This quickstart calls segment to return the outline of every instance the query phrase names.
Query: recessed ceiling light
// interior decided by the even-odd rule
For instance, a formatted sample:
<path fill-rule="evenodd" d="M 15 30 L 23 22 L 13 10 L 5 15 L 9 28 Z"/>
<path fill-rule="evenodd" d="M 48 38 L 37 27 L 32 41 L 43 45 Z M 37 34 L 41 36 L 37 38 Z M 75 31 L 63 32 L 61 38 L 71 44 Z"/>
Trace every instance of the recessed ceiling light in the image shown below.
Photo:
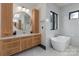
<path fill-rule="evenodd" d="M 28 9 L 26 9 L 26 13 L 29 13 L 30 10 Z"/>
<path fill-rule="evenodd" d="M 26 11 L 26 7 L 25 9 L 23 6 L 22 11 Z"/>
<path fill-rule="evenodd" d="M 20 7 L 17 7 L 17 10 L 20 11 L 22 10 L 22 7 L 18 6 Z"/>

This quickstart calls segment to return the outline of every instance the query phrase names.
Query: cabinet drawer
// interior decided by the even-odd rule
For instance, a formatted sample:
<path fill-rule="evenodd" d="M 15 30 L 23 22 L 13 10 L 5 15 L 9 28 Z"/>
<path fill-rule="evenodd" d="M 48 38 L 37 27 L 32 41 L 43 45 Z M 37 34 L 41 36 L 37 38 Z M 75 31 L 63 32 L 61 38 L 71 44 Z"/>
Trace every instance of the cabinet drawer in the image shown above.
<path fill-rule="evenodd" d="M 41 43 L 41 37 L 39 36 L 35 37 L 33 37 L 32 42 L 32 46 L 35 46 Z"/>
<path fill-rule="evenodd" d="M 40 35 L 35 35 L 32 37 L 40 37 L 42 35 L 38 34 Z"/>
<path fill-rule="evenodd" d="M 8 49 L 3 51 L 3 55 L 7 56 L 10 55 L 14 54 L 19 52 L 19 48 L 17 47 L 15 48 Z"/>
<path fill-rule="evenodd" d="M 7 55 L 5 56 L 10 55 L 11 55 L 16 53 L 20 51 L 20 40 L 18 39 L 19 40 L 15 39 L 14 40 L 12 39 L 11 39 L 7 41 L 5 40 L 3 41 L 3 45 L 2 50 L 3 48 L 2 52 L 3 50 L 3 55 Z"/>
<path fill-rule="evenodd" d="M 20 47 L 20 40 L 11 40 L 13 41 L 9 40 L 11 41 L 3 41 L 3 49 L 6 49 L 4 50 L 17 47 Z M 4 42 L 5 42 L 5 43 L 4 44 Z"/>
<path fill-rule="evenodd" d="M 40 37 L 35 37 L 32 39 L 32 43 L 40 42 L 40 40 L 41 42 Z"/>
<path fill-rule="evenodd" d="M 2 40 L 3 43 L 13 42 L 14 41 L 18 41 L 19 38 L 15 38 L 11 39 L 13 38 L 10 39 Z"/>
<path fill-rule="evenodd" d="M 32 47 L 35 46 L 39 45 L 41 42 L 40 41 L 38 42 L 32 43 Z"/>

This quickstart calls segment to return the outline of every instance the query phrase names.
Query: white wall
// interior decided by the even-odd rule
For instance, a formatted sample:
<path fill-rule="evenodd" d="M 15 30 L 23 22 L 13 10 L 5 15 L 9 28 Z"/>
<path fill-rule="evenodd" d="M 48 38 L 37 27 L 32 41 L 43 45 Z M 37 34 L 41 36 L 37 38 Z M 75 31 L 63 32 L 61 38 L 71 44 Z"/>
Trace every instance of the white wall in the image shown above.
<path fill-rule="evenodd" d="M 79 19 L 69 20 L 69 12 L 79 10 L 79 4 L 73 4 L 66 6 L 62 8 L 61 9 L 61 21 L 62 19 L 61 27 L 61 31 L 62 35 L 66 35 L 71 37 L 72 39 L 71 38 L 71 43 L 74 47 L 75 46 L 79 47 Z"/>
<path fill-rule="evenodd" d="M 41 43 L 47 47 L 51 46 L 50 45 L 50 41 L 49 38 L 55 36 L 53 35 L 59 34 L 59 29 L 57 30 L 50 30 L 50 20 L 49 22 L 50 18 L 50 13 L 49 15 L 50 11 L 52 11 L 56 12 L 59 16 L 60 12 L 60 8 L 56 6 L 55 5 L 50 3 L 51 4 L 47 4 L 43 3 L 45 4 L 42 3 L 40 4 L 38 4 L 37 8 L 39 9 L 40 13 L 40 31 L 42 34 L 42 42 Z M 43 26 L 43 30 L 42 28 Z"/>
<path fill-rule="evenodd" d="M 40 32 L 42 36 L 41 39 L 42 39 L 41 44 L 45 46 L 46 46 L 46 21 L 45 23 L 46 15 L 46 4 L 44 3 L 39 3 L 36 8 L 38 9 L 40 13 L 39 12 L 40 16 L 40 20 L 39 23 L 40 21 L 39 25 L 40 24 L 39 28 L 40 26 Z M 43 30 L 42 28 L 43 26 Z"/>
<path fill-rule="evenodd" d="M 48 19 L 48 21 L 46 23 L 46 44 L 48 48 L 50 45 L 50 37 L 52 37 L 58 34 L 59 34 L 59 28 L 56 30 L 50 30 L 50 11 L 52 11 L 58 14 L 58 22 L 59 20 L 60 8 L 55 5 L 50 3 L 51 4 L 47 4 L 46 9 L 46 19 Z"/>
<path fill-rule="evenodd" d="M 59 15 L 60 9 L 61 8 L 59 8 L 53 4 L 49 3 L 51 4 L 40 3 L 42 4 L 38 4 L 37 8 L 39 9 L 40 13 L 40 31 L 42 34 L 42 42 L 41 43 L 47 47 L 51 46 L 50 45 L 50 43 L 49 38 L 55 36 L 53 35 L 59 34 L 59 29 L 57 30 L 50 30 L 50 20 L 49 22 L 50 18 L 50 13 L 49 15 L 50 11 L 54 11 L 55 12 Z M 43 26 L 43 30 L 42 28 Z"/>

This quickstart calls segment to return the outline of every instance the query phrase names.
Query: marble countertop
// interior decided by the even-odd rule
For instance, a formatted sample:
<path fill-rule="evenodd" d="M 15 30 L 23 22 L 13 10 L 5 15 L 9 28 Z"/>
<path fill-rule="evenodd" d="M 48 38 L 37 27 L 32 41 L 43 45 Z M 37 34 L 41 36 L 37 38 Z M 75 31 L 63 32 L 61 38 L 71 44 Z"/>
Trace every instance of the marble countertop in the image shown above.
<path fill-rule="evenodd" d="M 14 38 L 18 38 L 27 36 L 31 36 L 41 34 L 39 33 L 33 33 L 31 34 L 27 34 L 15 35 L 7 37 L 0 37 L 0 40 L 9 39 Z"/>

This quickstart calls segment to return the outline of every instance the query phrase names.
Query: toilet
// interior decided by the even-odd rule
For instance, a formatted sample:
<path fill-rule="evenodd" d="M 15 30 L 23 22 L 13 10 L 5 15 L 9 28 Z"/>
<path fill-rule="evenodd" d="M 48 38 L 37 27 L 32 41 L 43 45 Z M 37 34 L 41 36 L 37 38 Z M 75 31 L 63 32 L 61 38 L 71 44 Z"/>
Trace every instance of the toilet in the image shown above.
<path fill-rule="evenodd" d="M 50 38 L 51 42 L 52 45 L 55 50 L 60 51 L 64 51 L 69 45 L 70 41 L 70 37 L 64 36 L 60 36 L 56 37 L 52 37 Z"/>

